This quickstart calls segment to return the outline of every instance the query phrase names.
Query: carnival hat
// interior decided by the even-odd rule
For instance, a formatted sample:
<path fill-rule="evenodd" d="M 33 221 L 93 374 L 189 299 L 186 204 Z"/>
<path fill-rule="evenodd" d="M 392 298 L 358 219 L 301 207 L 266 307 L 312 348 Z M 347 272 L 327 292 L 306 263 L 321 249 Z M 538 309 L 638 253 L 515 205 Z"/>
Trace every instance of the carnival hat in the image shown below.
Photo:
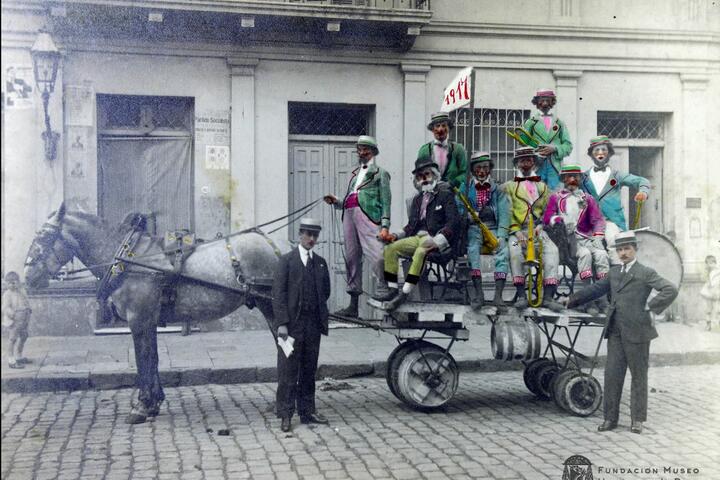
<path fill-rule="evenodd" d="M 301 218 L 300 225 L 299 229 L 311 232 L 320 232 L 322 229 L 321 225 L 320 220 L 312 218 Z"/>
<path fill-rule="evenodd" d="M 536 153 L 532 147 L 519 147 L 514 152 L 513 162 L 516 163 L 520 159 L 526 157 L 531 157 L 536 158 Z"/>
<path fill-rule="evenodd" d="M 440 123 L 447 123 L 449 128 L 451 128 L 454 126 L 452 121 L 448 112 L 436 112 L 431 115 L 431 119 L 427 126 L 427 130 L 432 130 L 434 125 Z"/>
<path fill-rule="evenodd" d="M 415 167 L 412 173 L 414 175 L 423 169 L 430 167 L 437 169 L 439 169 L 438 163 L 429 158 L 418 158 L 415 163 Z"/>
<path fill-rule="evenodd" d="M 633 245 L 637 246 L 639 242 L 634 232 L 635 231 L 624 231 L 617 234 L 614 240 L 614 245 L 616 248 L 622 245 Z"/>
<path fill-rule="evenodd" d="M 609 156 L 612 156 L 614 153 L 614 149 L 610 140 L 608 136 L 604 135 L 599 135 L 591 138 L 589 147 L 588 148 L 588 155 L 592 157 L 592 152 L 594 148 L 601 145 L 605 145 L 608 148 Z"/>
<path fill-rule="evenodd" d="M 560 175 L 570 174 L 579 175 L 582 173 L 581 167 L 578 165 L 564 165 L 561 169 Z"/>
<path fill-rule="evenodd" d="M 371 148 L 373 152 L 373 155 L 377 156 L 379 154 L 379 150 L 376 139 L 374 137 L 366 135 L 361 135 L 356 142 L 356 146 L 366 146 Z"/>
<path fill-rule="evenodd" d="M 491 157 L 489 152 L 483 151 L 473 153 L 469 162 L 469 166 L 472 171 L 474 164 L 485 162 L 489 162 L 491 168 L 494 168 L 494 163 Z"/>
<path fill-rule="evenodd" d="M 556 95 L 553 89 L 543 88 L 536 91 L 535 95 L 532 99 L 532 104 L 536 104 L 538 99 L 543 97 L 556 98 Z"/>

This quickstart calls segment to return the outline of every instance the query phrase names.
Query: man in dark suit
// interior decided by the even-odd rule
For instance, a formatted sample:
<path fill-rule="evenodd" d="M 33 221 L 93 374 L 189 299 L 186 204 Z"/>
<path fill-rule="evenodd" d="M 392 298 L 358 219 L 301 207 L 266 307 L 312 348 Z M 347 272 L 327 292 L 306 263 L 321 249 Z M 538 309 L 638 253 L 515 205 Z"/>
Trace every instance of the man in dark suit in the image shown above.
<path fill-rule="evenodd" d="M 568 302 L 569 308 L 589 302 L 609 293 L 611 298 L 605 335 L 607 339 L 607 358 L 604 381 L 604 422 L 598 427 L 599 431 L 614 430 L 618 425 L 619 407 L 626 370 L 630 368 L 632 378 L 631 389 L 631 432 L 641 433 L 647 414 L 647 382 L 650 341 L 659 335 L 652 323 L 649 311 L 659 314 L 673 302 L 678 293 L 677 288 L 652 269 L 636 261 L 637 240 L 633 231 L 626 231 L 617 235 L 614 246 L 623 265 L 612 267 L 607 277 L 571 296 Z M 656 290 L 658 294 L 647 303 L 651 290 Z"/>
<path fill-rule="evenodd" d="M 287 357 L 282 348 L 278 348 L 278 385 L 276 397 L 276 413 L 281 419 L 281 428 L 284 433 L 291 430 L 291 421 L 296 405 L 302 423 L 328 424 L 327 419 L 315 410 L 315 375 L 317 369 L 321 335 L 328 335 L 328 314 L 327 303 L 330 293 L 330 282 L 327 264 L 323 258 L 312 252 L 321 230 L 319 220 L 301 219 L 299 246 L 280 258 L 274 278 L 273 289 L 273 305 L 275 325 L 279 339 L 294 338 L 294 351 Z"/>

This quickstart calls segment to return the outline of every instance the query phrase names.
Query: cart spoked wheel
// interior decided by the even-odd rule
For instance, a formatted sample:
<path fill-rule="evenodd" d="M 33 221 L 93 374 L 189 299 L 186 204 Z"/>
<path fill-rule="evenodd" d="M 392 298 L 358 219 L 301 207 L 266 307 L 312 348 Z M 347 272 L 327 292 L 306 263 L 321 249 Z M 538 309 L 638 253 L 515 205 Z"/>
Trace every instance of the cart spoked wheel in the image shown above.
<path fill-rule="evenodd" d="M 565 402 L 564 390 L 567 379 L 576 374 L 578 370 L 572 369 L 562 369 L 551 380 L 549 390 L 551 392 L 553 399 L 558 407 L 563 410 L 569 410 L 569 406 Z"/>
<path fill-rule="evenodd" d="M 537 380 L 538 379 L 537 374 L 538 369 L 542 367 L 554 363 L 549 359 L 544 357 L 542 358 L 534 359 L 526 365 L 523 374 L 523 379 L 526 386 L 530 392 L 537 396 L 540 396 L 540 391 L 538 387 Z"/>
<path fill-rule="evenodd" d="M 459 370 L 453 357 L 439 346 L 428 342 L 416 342 L 404 355 L 401 361 L 396 360 L 392 363 L 398 366 L 391 371 L 392 380 L 396 387 L 398 398 L 413 408 L 421 410 L 433 410 L 446 404 L 454 395 L 457 389 L 459 378 Z"/>
<path fill-rule="evenodd" d="M 563 390 L 566 405 L 569 411 L 576 415 L 585 417 L 593 414 L 600 406 L 602 402 L 602 389 L 598 380 L 594 377 L 577 372 L 566 380 Z"/>
<path fill-rule="evenodd" d="M 428 344 L 430 343 L 418 340 L 408 340 L 399 344 L 391 353 L 386 363 L 386 380 L 389 388 L 395 397 L 402 401 L 402 399 L 398 391 L 398 387 L 394 379 L 393 372 L 397 370 L 405 355 L 419 344 Z"/>
<path fill-rule="evenodd" d="M 553 394 L 551 390 L 551 383 L 553 379 L 558 373 L 561 370 L 557 364 L 551 362 L 540 366 L 534 371 L 535 377 L 534 383 L 537 387 L 537 391 L 536 395 L 543 400 L 549 400 L 553 399 Z"/>

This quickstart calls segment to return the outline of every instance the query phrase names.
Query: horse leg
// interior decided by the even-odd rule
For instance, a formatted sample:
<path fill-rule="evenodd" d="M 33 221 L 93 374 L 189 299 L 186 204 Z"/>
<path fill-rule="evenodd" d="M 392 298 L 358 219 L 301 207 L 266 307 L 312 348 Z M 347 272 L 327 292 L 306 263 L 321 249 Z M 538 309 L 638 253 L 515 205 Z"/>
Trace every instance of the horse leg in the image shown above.
<path fill-rule="evenodd" d="M 134 312 L 128 312 L 127 318 L 133 337 L 137 371 L 138 403 L 134 406 L 126 419 L 126 423 L 131 424 L 143 423 L 151 413 L 156 415 L 159 410 L 159 404 L 164 396 L 160 385 L 158 367 L 157 342 L 156 321 L 152 321 L 152 317 L 144 317 Z M 158 388 L 161 395 L 158 395 Z"/>
<path fill-rule="evenodd" d="M 256 305 L 266 320 L 270 332 L 275 338 L 276 332 L 274 326 L 274 317 L 271 300 L 262 298 L 256 298 Z"/>

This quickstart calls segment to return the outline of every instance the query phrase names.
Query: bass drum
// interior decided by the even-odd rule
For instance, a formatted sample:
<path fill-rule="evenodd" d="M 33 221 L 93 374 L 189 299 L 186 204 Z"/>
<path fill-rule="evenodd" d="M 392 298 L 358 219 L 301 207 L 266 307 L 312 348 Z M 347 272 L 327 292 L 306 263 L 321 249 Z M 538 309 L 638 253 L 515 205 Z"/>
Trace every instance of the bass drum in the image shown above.
<path fill-rule="evenodd" d="M 684 270 L 681 256 L 673 242 L 667 237 L 659 233 L 648 230 L 635 230 L 634 232 L 638 240 L 637 258 L 639 262 L 655 270 L 658 274 L 672 283 L 679 288 L 683 278 Z"/>

